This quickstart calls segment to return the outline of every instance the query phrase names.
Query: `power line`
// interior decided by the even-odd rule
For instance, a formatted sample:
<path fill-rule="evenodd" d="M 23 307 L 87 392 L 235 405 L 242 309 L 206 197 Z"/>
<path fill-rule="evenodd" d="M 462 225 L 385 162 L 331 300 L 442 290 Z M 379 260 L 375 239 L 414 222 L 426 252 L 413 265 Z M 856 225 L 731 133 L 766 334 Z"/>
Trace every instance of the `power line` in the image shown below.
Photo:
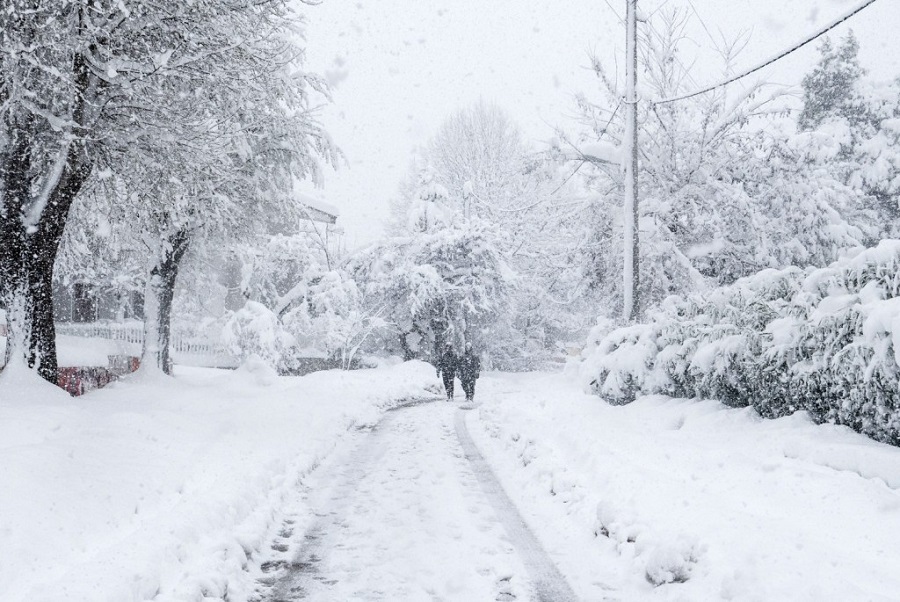
<path fill-rule="evenodd" d="M 687 94 L 653 101 L 653 104 L 663 104 L 686 99 L 706 93 L 734 82 L 760 70 L 792 53 L 813 41 L 852 17 L 875 2 L 877 0 L 863 0 L 854 9 L 829 23 L 822 29 L 777 55 L 740 74 L 709 87 Z"/>

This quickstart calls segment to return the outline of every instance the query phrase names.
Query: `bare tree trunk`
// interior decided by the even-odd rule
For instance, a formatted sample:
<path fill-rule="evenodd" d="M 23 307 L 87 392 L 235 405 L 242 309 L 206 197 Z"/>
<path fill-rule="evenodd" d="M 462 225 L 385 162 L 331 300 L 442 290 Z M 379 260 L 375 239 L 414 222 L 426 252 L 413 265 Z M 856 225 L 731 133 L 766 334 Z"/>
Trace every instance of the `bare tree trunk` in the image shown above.
<path fill-rule="evenodd" d="M 169 375 L 172 375 L 172 362 L 170 354 L 171 326 L 171 312 L 177 278 L 180 266 L 190 244 L 190 236 L 187 230 L 179 230 L 166 241 L 165 250 L 156 265 L 152 268 L 147 283 L 144 305 L 145 319 L 145 332 L 142 365 L 148 368 L 154 367 Z"/>
<path fill-rule="evenodd" d="M 399 341 L 403 355 L 403 361 L 409 361 L 415 359 L 415 355 L 409 346 L 406 336 L 411 333 L 404 332 L 400 332 L 399 337 Z"/>
<path fill-rule="evenodd" d="M 52 295 L 53 264 L 58 246 L 58 241 L 45 257 L 34 256 L 39 260 L 50 265 L 44 265 L 30 271 L 29 294 L 31 306 L 31 314 L 30 318 L 31 332 L 30 344 L 28 352 L 28 366 L 36 369 L 41 377 L 54 384 L 58 384 L 58 366 L 55 336 L 54 311 Z"/>
<path fill-rule="evenodd" d="M 32 195 L 34 141 L 36 128 L 34 116 L 26 115 L 16 120 L 13 116 L 5 125 L 12 138 L 6 154 L 0 160 L 0 182 L 3 192 L 0 208 L 0 300 L 9 311 L 7 361 L 13 361 L 15 355 L 21 355 L 28 366 L 49 382 L 57 384 L 58 376 L 52 294 L 53 268 L 71 205 L 91 173 L 92 163 L 86 159 L 84 142 L 71 142 L 66 151 L 62 172 L 47 193 L 46 202 L 35 217 L 27 215 L 35 201 Z"/>
<path fill-rule="evenodd" d="M 28 271 L 26 267 L 27 247 L 24 224 L 24 216 L 30 197 L 31 150 L 28 141 L 33 124 L 32 116 L 17 120 L 11 115 L 4 124 L 11 138 L 0 164 L 0 185 L 3 193 L 0 208 L 0 302 L 7 311 L 8 331 L 6 358 L 7 366 L 15 357 L 24 354 L 27 360 L 31 336 L 31 301 L 28 291 Z"/>

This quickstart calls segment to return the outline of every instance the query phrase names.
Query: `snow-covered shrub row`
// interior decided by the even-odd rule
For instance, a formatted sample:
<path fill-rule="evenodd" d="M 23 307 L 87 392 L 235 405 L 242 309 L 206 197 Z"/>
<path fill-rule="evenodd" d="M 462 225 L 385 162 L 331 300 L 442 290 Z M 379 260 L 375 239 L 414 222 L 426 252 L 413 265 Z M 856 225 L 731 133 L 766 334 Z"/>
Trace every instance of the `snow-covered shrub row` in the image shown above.
<path fill-rule="evenodd" d="M 715 398 L 732 407 L 751 405 L 764 417 L 774 418 L 805 409 L 817 421 L 846 425 L 879 441 L 900 445 L 900 240 L 884 240 L 877 246 L 836 262 L 826 268 L 766 270 L 704 295 L 669 298 L 647 323 L 620 328 L 607 333 L 597 330 L 589 339 L 580 371 L 584 386 L 615 404 L 629 403 L 636 395 L 658 393 L 678 397 Z"/>

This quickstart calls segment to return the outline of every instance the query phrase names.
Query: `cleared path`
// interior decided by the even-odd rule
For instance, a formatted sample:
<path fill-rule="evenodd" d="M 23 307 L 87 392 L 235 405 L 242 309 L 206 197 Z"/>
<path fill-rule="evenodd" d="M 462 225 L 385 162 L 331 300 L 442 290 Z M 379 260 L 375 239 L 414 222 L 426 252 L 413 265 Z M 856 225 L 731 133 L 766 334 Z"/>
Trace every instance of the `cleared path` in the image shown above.
<path fill-rule="evenodd" d="M 533 582 L 536 598 L 542 602 L 574 602 L 576 597 L 568 584 L 529 528 L 498 481 L 491 468 L 474 443 L 468 431 L 465 409 L 459 409 L 455 416 L 455 426 L 458 439 L 470 463 L 483 490 L 487 496 L 504 528 L 522 559 Z"/>
<path fill-rule="evenodd" d="M 354 449 L 337 453 L 305 480 L 296 516 L 286 520 L 285 528 L 273 549 L 283 552 L 284 559 L 262 566 L 268 575 L 262 581 L 261 598 L 272 602 L 302 600 L 323 601 L 511 601 L 567 602 L 576 598 L 507 498 L 467 433 L 464 412 L 455 404 L 437 402 L 403 408 L 388 413 L 371 432 L 362 434 Z"/>

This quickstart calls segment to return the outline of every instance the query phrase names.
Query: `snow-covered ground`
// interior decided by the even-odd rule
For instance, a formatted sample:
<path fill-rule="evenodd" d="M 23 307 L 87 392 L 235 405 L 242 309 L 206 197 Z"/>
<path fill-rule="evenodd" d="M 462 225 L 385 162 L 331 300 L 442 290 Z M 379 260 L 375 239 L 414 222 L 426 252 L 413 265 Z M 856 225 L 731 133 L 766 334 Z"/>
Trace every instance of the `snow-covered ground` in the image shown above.
<path fill-rule="evenodd" d="M 319 373 L 300 378 L 277 378 L 264 371 L 183 369 L 176 380 L 119 383 L 76 399 L 55 388 L 8 373 L 0 377 L 0 601 L 29 602 L 158 600 L 243 599 L 254 589 L 253 577 L 242 569 L 266 541 L 284 497 L 296 488 L 298 480 L 326 456 L 353 426 L 377 420 L 383 408 L 401 399 L 431 394 L 425 388 L 437 384 L 432 367 L 417 362 L 374 371 Z"/>
<path fill-rule="evenodd" d="M 298 378 L 278 378 L 261 369 L 232 371 L 181 369 L 176 380 L 127 380 L 76 399 L 11 372 L 0 379 L 0 600 L 5 602 L 251 600 L 265 594 L 263 562 L 304 565 L 304 541 L 339 583 L 320 582 L 307 599 L 327 601 L 336 591 L 355 600 L 381 599 L 365 590 L 373 582 L 396 600 L 472 601 L 473 592 L 490 592 L 491 599 L 534 600 L 528 574 L 478 488 L 452 427 L 456 408 L 442 401 L 396 412 L 369 432 L 399 400 L 432 396 L 437 384 L 432 367 L 415 362 L 373 370 L 318 373 Z M 900 451 L 841 428 L 812 425 L 803 415 L 772 421 L 713 403 L 645 397 L 626 407 L 612 407 L 579 391 L 564 374 L 490 374 L 478 382 L 478 407 L 463 415 L 473 440 L 572 589 L 583 600 L 900 600 Z"/>
<path fill-rule="evenodd" d="M 813 425 L 803 414 L 777 420 L 762 420 L 751 410 L 729 409 L 717 403 L 649 397 L 618 408 L 582 393 L 562 375 L 530 374 L 526 375 L 490 375 L 479 383 L 481 406 L 469 420 L 473 438 L 494 463 L 507 489 L 583 600 L 599 599 L 601 590 L 616 600 L 740 600 L 843 601 L 900 600 L 900 449 L 872 441 L 845 428 Z"/>
<path fill-rule="evenodd" d="M 480 486 L 454 432 L 455 405 L 439 401 L 390 412 L 371 433 L 360 433 L 359 442 L 344 453 L 336 453 L 305 481 L 299 499 L 287 509 L 285 530 L 291 534 L 272 543 L 273 553 L 264 562 L 271 566 L 279 565 L 279 571 L 268 571 L 273 585 L 260 591 L 267 600 L 380 601 L 531 599 L 531 578 L 514 545 Z"/>

